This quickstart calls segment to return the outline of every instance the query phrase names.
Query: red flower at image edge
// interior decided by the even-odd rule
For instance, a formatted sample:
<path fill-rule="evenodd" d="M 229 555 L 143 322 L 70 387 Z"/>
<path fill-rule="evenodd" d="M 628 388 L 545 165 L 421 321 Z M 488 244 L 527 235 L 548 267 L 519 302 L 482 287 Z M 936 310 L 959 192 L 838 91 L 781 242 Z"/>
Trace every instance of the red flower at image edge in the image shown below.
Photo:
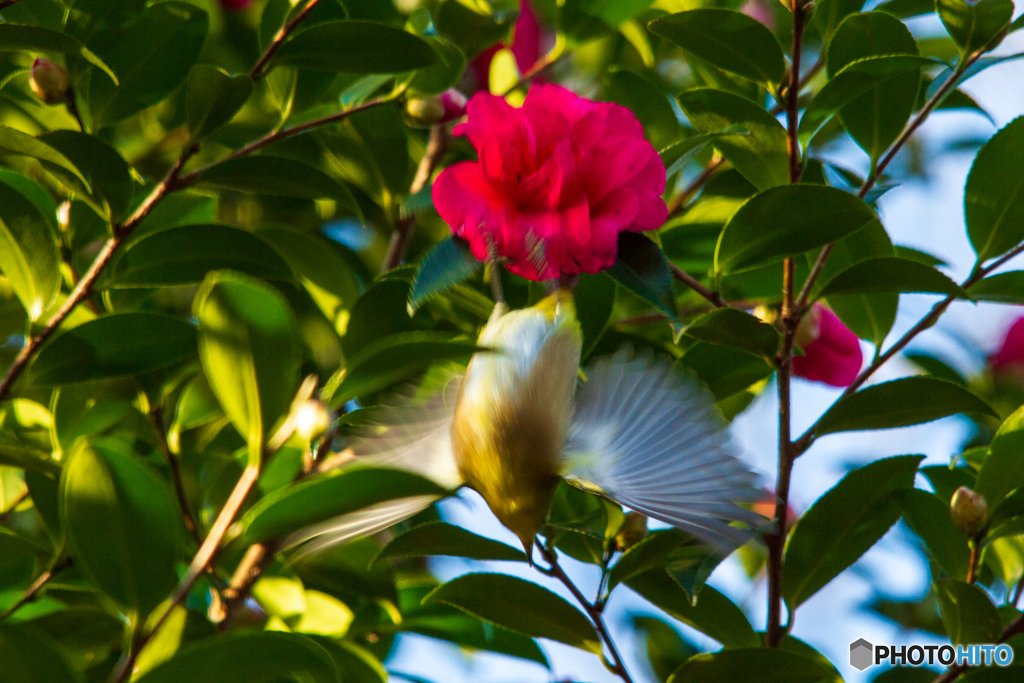
<path fill-rule="evenodd" d="M 666 180 L 664 164 L 652 145 L 644 139 L 642 127 L 630 110 L 617 104 L 593 102 L 557 85 L 533 86 L 520 109 L 512 107 L 503 98 L 485 93 L 474 94 L 467 107 L 468 120 L 455 128 L 455 135 L 466 135 L 478 152 L 478 161 L 456 163 L 440 173 L 433 186 L 434 206 L 456 235 L 468 241 L 476 259 L 487 259 L 489 242 L 493 242 L 498 255 L 507 259 L 509 271 L 538 282 L 564 274 L 595 273 L 614 264 L 620 231 L 641 231 L 659 228 L 668 216 L 662 196 Z"/>
<path fill-rule="evenodd" d="M 804 356 L 794 356 L 792 362 L 793 372 L 796 376 L 838 387 L 848 387 L 859 374 L 863 361 L 859 340 L 855 334 L 847 328 L 831 310 L 819 304 L 815 304 L 802 321 L 797 333 L 797 342 L 804 352 Z"/>
<path fill-rule="evenodd" d="M 1004 374 L 1009 371 L 1015 370 L 1024 374 L 1024 316 L 1016 320 L 1007 331 L 1000 348 L 990 359 L 990 365 L 997 374 Z"/>

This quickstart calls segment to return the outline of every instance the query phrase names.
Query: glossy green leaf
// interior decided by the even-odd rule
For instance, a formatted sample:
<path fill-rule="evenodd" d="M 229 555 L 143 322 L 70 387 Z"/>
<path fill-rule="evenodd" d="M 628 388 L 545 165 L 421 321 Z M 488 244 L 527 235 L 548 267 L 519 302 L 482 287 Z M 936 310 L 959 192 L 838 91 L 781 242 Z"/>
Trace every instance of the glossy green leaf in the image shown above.
<path fill-rule="evenodd" d="M 225 411 L 248 444 L 251 460 L 262 457 L 263 444 L 275 422 L 288 411 L 299 381 L 300 344 L 295 318 L 288 304 L 278 292 L 261 282 L 231 271 L 215 271 L 207 276 L 193 302 L 193 314 L 199 322 L 199 349 L 204 371 L 211 387 Z"/>
<path fill-rule="evenodd" d="M 253 91 L 253 80 L 246 74 L 232 75 L 216 67 L 205 65 L 197 65 L 189 74 L 186 89 L 186 107 L 188 127 L 190 134 L 190 143 L 201 141 L 230 121 L 243 106 Z"/>
<path fill-rule="evenodd" d="M 110 314 L 96 318 L 57 335 L 40 351 L 32 366 L 31 377 L 34 384 L 42 386 L 54 386 L 110 378 L 144 374 L 182 360 L 196 354 L 196 331 L 192 325 L 184 321 L 167 315 L 145 312 L 127 312 Z"/>
<path fill-rule="evenodd" d="M 13 23 L 0 23 L 0 51 L 5 52 L 25 51 L 39 53 L 61 53 L 79 57 L 103 70 L 116 84 L 117 76 L 106 63 L 84 45 L 81 41 L 70 35 L 39 26 L 21 25 Z"/>
<path fill-rule="evenodd" d="M 583 359 L 592 351 L 602 336 L 608 324 L 616 299 L 616 285 L 614 280 L 603 274 L 583 274 L 574 292 L 577 319 L 579 320 L 583 338 L 581 352 Z"/>
<path fill-rule="evenodd" d="M 118 83 L 96 73 L 90 80 L 88 101 L 95 128 L 101 128 L 124 119 L 161 101 L 187 78 L 189 71 L 199 58 L 209 30 L 209 20 L 206 12 L 193 5 L 182 2 L 171 1 L 152 5 L 126 30 L 120 33 L 116 42 L 103 52 L 102 56 L 118 76 Z"/>
<path fill-rule="evenodd" d="M 413 497 L 440 498 L 450 493 L 432 481 L 404 470 L 376 469 L 359 467 L 306 479 L 298 484 L 280 489 L 261 499 L 243 518 L 244 538 L 249 544 L 282 537 L 315 523 L 320 522 L 386 501 Z"/>
<path fill-rule="evenodd" d="M 662 251 L 650 239 L 634 232 L 624 231 L 619 233 L 617 258 L 613 266 L 605 272 L 621 285 L 649 302 L 667 314 L 675 315 L 675 304 L 671 273 L 667 259 Z"/>
<path fill-rule="evenodd" d="M 436 62 L 420 70 L 409 84 L 407 91 L 410 97 L 421 97 L 439 94 L 452 87 L 457 85 L 466 67 L 466 59 L 459 47 L 441 38 L 433 36 L 428 36 L 423 38 L 437 54 L 438 58 Z"/>
<path fill-rule="evenodd" d="M 774 366 L 763 358 L 738 349 L 714 344 L 696 343 L 688 349 L 681 360 L 681 364 L 693 371 L 705 382 L 717 400 L 726 398 L 770 376 L 774 371 Z"/>
<path fill-rule="evenodd" d="M 46 169 L 55 175 L 71 190 L 77 190 L 81 187 L 88 188 L 88 182 L 83 174 L 69 159 L 49 145 L 32 136 L 10 127 L 0 125 L 0 155 L 6 155 L 25 156 L 37 159 Z"/>
<path fill-rule="evenodd" d="M 748 181 L 760 190 L 787 184 L 789 180 L 787 137 L 785 129 L 771 114 L 744 97 L 722 90 L 703 88 L 686 91 L 677 96 L 677 101 L 691 123 L 701 133 L 712 137 L 711 142 L 721 153 Z M 740 132 L 728 134 L 730 127 Z"/>
<path fill-rule="evenodd" d="M 1024 271 L 1010 271 L 993 275 L 983 279 L 973 285 L 969 289 L 970 296 L 979 301 L 1013 304 L 1024 304 Z"/>
<path fill-rule="evenodd" d="M 101 203 L 99 207 L 101 214 L 111 221 L 116 221 L 122 218 L 130 207 L 134 192 L 134 187 L 130 167 L 118 152 L 97 137 L 70 130 L 59 130 L 41 135 L 39 139 L 52 147 L 74 163 L 77 169 L 84 173 L 94 195 Z"/>
<path fill-rule="evenodd" d="M 977 2 L 966 2 L 966 0 L 936 0 L 936 8 L 940 18 L 949 34 L 961 49 L 965 56 L 983 48 L 988 47 L 1010 22 L 1014 11 L 1014 6 L 1012 0 L 981 0 Z"/>
<path fill-rule="evenodd" d="M 173 658 L 135 679 L 139 683 L 179 683 L 184 680 L 193 683 L 258 683 L 290 679 L 295 679 L 317 683 L 338 683 L 340 679 L 338 671 L 330 655 L 312 639 L 296 634 L 269 631 L 259 632 L 234 632 L 203 640 L 183 648 Z"/>
<path fill-rule="evenodd" d="M 684 330 L 685 335 L 710 343 L 734 347 L 754 354 L 772 358 L 778 349 L 779 335 L 773 326 L 760 320 L 752 315 L 732 308 L 725 308 L 711 311 L 692 322 Z"/>
<path fill-rule="evenodd" d="M 361 215 L 359 207 L 350 190 L 343 184 L 314 167 L 288 158 L 265 155 L 258 155 L 224 160 L 213 165 L 202 172 L 197 181 L 197 186 L 219 190 L 230 190 L 275 196 L 311 199 L 334 199 L 343 207 L 357 216 Z"/>
<path fill-rule="evenodd" d="M 786 68 L 781 47 L 769 29 L 755 19 L 735 11 L 720 9 L 698 9 L 666 16 L 650 23 L 648 27 L 651 32 L 668 40 L 698 57 L 723 70 L 765 86 L 772 91 L 782 79 Z"/>
<path fill-rule="evenodd" d="M 415 330 L 408 312 L 409 283 L 405 280 L 397 277 L 385 277 L 374 283 L 356 302 L 351 311 L 351 316 L 345 335 L 342 339 L 342 346 L 346 355 L 351 358 L 372 342 L 390 335 Z"/>
<path fill-rule="evenodd" d="M 468 558 L 478 560 L 496 560 L 526 562 L 528 557 L 521 551 L 508 545 L 443 522 L 431 522 L 416 526 L 395 538 L 386 545 L 374 559 L 374 563 L 390 558 L 437 556 L 450 556 Z"/>
<path fill-rule="evenodd" d="M 999 642 L 1002 632 L 1002 624 L 997 609 L 983 589 L 978 586 L 951 580 L 940 580 L 935 582 L 934 587 L 938 597 L 940 613 L 948 636 L 954 645 L 961 645 Z"/>
<path fill-rule="evenodd" d="M 904 378 L 873 385 L 840 399 L 819 419 L 814 428 L 815 435 L 820 436 L 836 432 L 893 428 L 929 422 L 944 417 L 961 413 L 996 416 L 995 412 L 981 399 L 966 389 L 953 383 L 928 377 L 917 376 Z"/>
<path fill-rule="evenodd" d="M 0 659 L 3 663 L 4 673 L 4 680 L 13 683 L 84 683 L 85 679 L 82 673 L 71 667 L 65 656 L 53 641 L 46 638 L 31 628 L 27 628 L 19 624 L 0 625 Z"/>
<path fill-rule="evenodd" d="M 893 492 L 912 487 L 917 467 L 924 456 L 899 456 L 878 460 L 849 473 L 835 486 L 819 498 L 801 518 L 792 532 L 786 550 L 786 571 L 783 579 L 782 594 L 791 611 L 812 596 L 852 564 L 883 536 L 900 517 L 901 511 Z"/>
<path fill-rule="evenodd" d="M 767 648 L 745 648 L 741 649 L 728 649 L 715 653 L 699 654 L 691 658 L 676 670 L 668 679 L 668 683 L 728 683 L 753 677 L 764 683 L 814 683 L 830 679 L 833 673 L 830 669 L 811 659 L 786 651 Z"/>
<path fill-rule="evenodd" d="M 850 62 L 835 74 L 812 98 L 801 119 L 798 132 L 801 141 L 805 146 L 848 104 L 888 84 L 935 62 L 927 58 L 908 55 L 885 55 L 867 57 Z"/>
<path fill-rule="evenodd" d="M 704 587 L 696 604 L 692 603 L 687 593 L 660 568 L 628 578 L 626 584 L 644 598 L 676 619 L 717 641 L 727 648 L 738 648 L 759 647 L 760 640 L 741 609 L 714 588 L 708 586 Z"/>
<path fill-rule="evenodd" d="M 929 14 L 935 11 L 935 5 L 934 0 L 887 0 L 877 6 L 876 9 L 884 11 L 902 19 L 918 16 L 925 14 Z"/>
<path fill-rule="evenodd" d="M 606 76 L 602 99 L 618 103 L 634 112 L 644 129 L 646 137 L 656 149 L 661 149 L 677 141 L 680 135 L 680 125 L 669 99 L 664 92 L 655 82 L 633 72 L 622 69 L 612 71 Z"/>
<path fill-rule="evenodd" d="M 423 259 L 418 268 L 408 303 L 415 311 L 431 297 L 447 290 L 457 284 L 461 283 L 478 271 L 482 264 L 473 257 L 466 242 L 454 236 L 446 238 L 437 244 Z"/>
<path fill-rule="evenodd" d="M 1012 491 L 1024 485 L 1024 407 L 1020 407 L 1002 423 L 992 441 L 989 454 L 982 463 L 974 490 L 985 498 L 991 512 Z"/>
<path fill-rule="evenodd" d="M 1024 117 L 1017 117 L 993 136 L 979 151 L 967 179 L 964 201 L 968 234 L 980 263 L 1004 253 L 1024 240 L 1024 176 L 1005 172 L 1024 157 Z"/>
<path fill-rule="evenodd" d="M 107 288 L 128 288 L 174 286 L 198 284 L 212 271 L 228 269 L 252 276 L 266 279 L 289 280 L 292 276 L 290 268 L 272 247 L 252 233 L 223 225 L 210 224 L 175 227 L 150 233 L 129 244 L 115 264 L 110 275 L 101 285 Z"/>
<path fill-rule="evenodd" d="M 76 568 L 111 599 L 135 624 L 166 598 L 177 582 L 175 563 L 184 559 L 180 515 L 168 487 L 138 460 L 107 443 L 99 442 L 76 448 L 64 466 L 60 484 L 60 504 L 62 521 Z"/>
<path fill-rule="evenodd" d="M 847 16 L 860 11 L 865 4 L 865 0 L 824 0 L 816 5 L 813 18 L 816 25 L 825 42 L 828 43 L 836 29 Z"/>
<path fill-rule="evenodd" d="M 0 177 L 0 268 L 32 321 L 38 320 L 53 303 L 60 290 L 61 278 L 59 269 L 60 259 L 56 236 L 51 225 L 52 221 L 43 216 L 34 202 Z"/>
<path fill-rule="evenodd" d="M 427 67 L 440 61 L 439 55 L 424 39 L 401 29 L 364 21 L 341 20 L 325 22 L 296 32 L 278 51 L 273 60 L 274 64 L 312 70 L 358 74 L 402 72 Z"/>
<path fill-rule="evenodd" d="M 969 299 L 970 295 L 946 275 L 935 269 L 916 261 L 893 257 L 882 257 L 863 261 L 838 274 L 826 283 L 822 289 L 821 296 L 827 297 L 835 295 L 878 292 L 917 293 L 930 293 L 951 295 L 957 298 Z"/>
<path fill-rule="evenodd" d="M 475 573 L 461 576 L 438 587 L 424 598 L 424 603 L 439 602 L 451 605 L 481 619 L 526 635 L 553 640 L 597 653 L 602 649 L 597 634 L 586 616 L 559 596 L 531 582 L 503 574 Z"/>
<path fill-rule="evenodd" d="M 942 499 L 937 495 L 917 489 L 908 489 L 896 495 L 908 526 L 925 542 L 929 551 L 942 569 L 951 578 L 958 581 L 966 581 L 970 554 L 966 536 L 955 527 L 950 516 L 949 502 Z"/>
<path fill-rule="evenodd" d="M 920 71 L 910 70 L 879 84 L 845 104 L 839 114 L 845 129 L 871 159 L 877 160 L 896 139 L 915 108 L 920 84 Z M 917 45 L 909 30 L 896 18 L 884 12 L 875 11 L 848 16 L 839 26 L 828 45 L 827 69 L 830 74 L 835 74 L 858 60 L 870 57 L 894 55 L 918 56 Z"/>
<path fill-rule="evenodd" d="M 484 350 L 471 340 L 452 339 L 447 333 L 427 332 L 406 332 L 385 337 L 368 345 L 349 358 L 346 374 L 329 399 L 331 405 L 338 408 L 354 397 L 363 396 L 385 388 L 425 370 L 432 364 L 447 361 L 467 361 L 477 351 Z"/>
<path fill-rule="evenodd" d="M 718 273 L 733 273 L 776 262 L 835 241 L 855 232 L 877 219 L 869 206 L 852 195 L 838 189 L 819 185 L 792 185 L 772 188 L 754 196 L 741 207 L 725 226 L 718 243 L 715 256 L 715 268 Z"/>
<path fill-rule="evenodd" d="M 55 233 L 59 231 L 60 227 L 57 220 L 57 205 L 49 191 L 37 182 L 16 171 L 5 169 L 0 169 L 0 181 L 14 189 L 35 205 L 40 214 Z"/>
<path fill-rule="evenodd" d="M 387 683 L 389 676 L 380 661 L 370 652 L 364 648 L 346 640 L 331 639 L 324 637 L 316 637 L 312 639 L 327 651 L 333 660 L 340 674 L 344 675 L 343 683 Z"/>

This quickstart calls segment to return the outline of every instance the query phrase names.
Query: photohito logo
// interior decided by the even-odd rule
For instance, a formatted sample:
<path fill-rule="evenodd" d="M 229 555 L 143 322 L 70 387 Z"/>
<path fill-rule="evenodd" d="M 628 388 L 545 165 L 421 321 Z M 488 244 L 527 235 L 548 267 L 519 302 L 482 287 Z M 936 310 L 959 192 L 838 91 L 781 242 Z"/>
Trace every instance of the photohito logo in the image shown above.
<path fill-rule="evenodd" d="M 1002 667 L 1008 666 L 1014 660 L 1014 652 L 1011 646 L 1004 644 L 980 644 L 952 646 L 920 645 L 906 646 L 874 645 L 862 638 L 850 643 L 850 665 L 860 671 L 888 660 L 891 665 L 916 666 L 937 664 L 947 666 L 955 664 L 974 667 L 996 665 Z"/>

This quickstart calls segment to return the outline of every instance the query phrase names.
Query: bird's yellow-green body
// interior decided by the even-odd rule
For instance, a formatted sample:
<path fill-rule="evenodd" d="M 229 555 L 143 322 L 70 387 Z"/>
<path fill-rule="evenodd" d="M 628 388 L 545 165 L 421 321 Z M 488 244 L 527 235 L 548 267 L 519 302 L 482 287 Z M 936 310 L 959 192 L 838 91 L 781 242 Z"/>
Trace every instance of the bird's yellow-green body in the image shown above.
<path fill-rule="evenodd" d="M 534 538 L 546 519 L 559 478 L 562 451 L 572 417 L 574 392 L 579 368 L 582 338 L 569 293 L 560 291 L 531 308 L 512 312 L 497 310 L 479 337 L 479 344 L 493 348 L 494 353 L 478 354 L 472 359 L 462 383 L 453 418 L 451 435 L 454 455 L 459 472 L 467 484 L 480 493 L 498 519 L 520 538 L 529 556 Z"/>

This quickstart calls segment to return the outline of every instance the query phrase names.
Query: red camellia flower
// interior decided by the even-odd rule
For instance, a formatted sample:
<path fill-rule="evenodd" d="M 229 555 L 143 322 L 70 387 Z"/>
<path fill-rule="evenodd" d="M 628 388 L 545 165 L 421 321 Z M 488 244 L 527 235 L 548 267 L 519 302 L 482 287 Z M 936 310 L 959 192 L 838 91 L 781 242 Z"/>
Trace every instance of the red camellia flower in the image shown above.
<path fill-rule="evenodd" d="M 858 338 L 828 308 L 816 303 L 807 313 L 798 329 L 796 340 L 804 352 L 804 356 L 794 356 L 792 363 L 793 372 L 796 376 L 838 387 L 849 386 L 857 376 L 862 366 L 863 358 Z"/>
<path fill-rule="evenodd" d="M 642 127 L 630 110 L 614 103 L 600 103 L 585 99 L 560 86 L 547 84 L 531 88 L 521 109 L 512 107 L 503 98 L 478 92 L 467 106 L 468 121 L 455 127 L 455 135 L 466 135 L 478 152 L 478 161 L 455 163 L 440 174 L 433 185 L 434 206 L 456 235 L 468 241 L 474 256 L 481 261 L 488 257 L 488 244 L 493 243 L 498 255 L 507 259 L 509 270 L 531 280 L 547 280 L 563 274 L 595 273 L 614 264 L 618 235 L 623 230 L 642 231 L 661 227 L 668 214 L 662 195 L 666 180 L 664 164 L 651 144 L 644 139 Z"/>
<path fill-rule="evenodd" d="M 997 374 L 1007 374 L 1015 371 L 1024 375 L 1024 316 L 1016 320 L 1009 328 L 999 349 L 990 359 L 990 365 Z"/>
<path fill-rule="evenodd" d="M 512 41 L 510 45 L 500 44 L 494 46 L 481 53 L 470 63 L 470 67 L 475 74 L 477 82 L 483 87 L 487 87 L 491 62 L 496 52 L 504 47 L 508 47 L 514 55 L 520 74 L 527 71 L 540 59 L 541 27 L 539 21 L 528 0 L 522 0 L 520 7 L 520 13 L 514 28 Z"/>

